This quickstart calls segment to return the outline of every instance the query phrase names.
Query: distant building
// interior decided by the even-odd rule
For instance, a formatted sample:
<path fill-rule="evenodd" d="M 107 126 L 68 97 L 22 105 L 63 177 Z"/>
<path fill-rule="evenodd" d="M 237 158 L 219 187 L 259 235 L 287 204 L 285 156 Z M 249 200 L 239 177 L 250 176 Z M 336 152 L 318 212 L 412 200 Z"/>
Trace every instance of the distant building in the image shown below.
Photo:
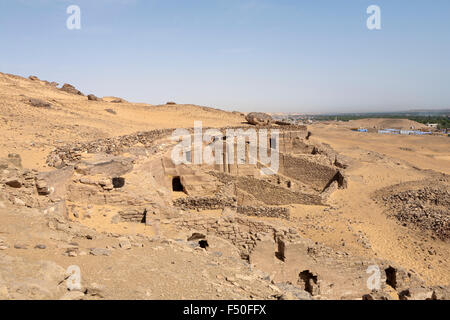
<path fill-rule="evenodd" d="M 427 127 L 432 128 L 436 128 L 437 130 L 438 124 L 439 123 L 427 123 Z"/>

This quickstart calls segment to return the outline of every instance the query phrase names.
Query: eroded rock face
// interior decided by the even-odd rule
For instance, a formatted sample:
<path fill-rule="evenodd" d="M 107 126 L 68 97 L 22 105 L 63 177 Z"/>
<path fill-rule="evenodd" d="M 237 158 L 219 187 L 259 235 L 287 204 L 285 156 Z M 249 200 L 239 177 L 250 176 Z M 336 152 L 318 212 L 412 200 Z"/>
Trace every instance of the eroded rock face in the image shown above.
<path fill-rule="evenodd" d="M 249 113 L 245 118 L 250 124 L 255 125 L 263 125 L 270 124 L 273 120 L 271 116 L 265 113 L 255 112 L 251 112 L 253 113 Z"/>

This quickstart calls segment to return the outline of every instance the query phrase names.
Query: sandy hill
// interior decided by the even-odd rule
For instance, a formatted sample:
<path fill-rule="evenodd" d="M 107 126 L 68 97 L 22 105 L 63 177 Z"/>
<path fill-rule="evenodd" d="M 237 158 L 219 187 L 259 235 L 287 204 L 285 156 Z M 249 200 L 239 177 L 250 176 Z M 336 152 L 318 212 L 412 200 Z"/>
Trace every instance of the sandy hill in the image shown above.
<path fill-rule="evenodd" d="M 12 152 L 19 152 L 23 155 L 24 165 L 28 167 L 41 167 L 44 163 L 43 158 L 48 151 L 56 145 L 76 141 L 87 141 L 102 138 L 127 134 L 159 128 L 177 128 L 192 127 L 195 120 L 203 121 L 203 126 L 218 127 L 230 125 L 238 125 L 246 120 L 238 113 L 233 113 L 211 108 L 193 105 L 154 105 L 139 103 L 122 102 L 116 103 L 122 99 L 115 97 L 106 97 L 101 101 L 89 101 L 87 97 L 62 91 L 53 84 L 38 79 L 32 80 L 18 76 L 0 73 L 0 157 Z M 29 99 L 36 99 L 41 105 L 33 106 Z"/>
<path fill-rule="evenodd" d="M 400 129 L 406 129 L 404 130 L 415 129 L 426 128 L 426 125 L 411 120 L 405 119 L 399 119 L 377 118 L 370 118 L 366 119 L 352 120 L 348 122 L 348 125 L 352 127 L 361 127 L 381 129 L 391 128 Z"/>

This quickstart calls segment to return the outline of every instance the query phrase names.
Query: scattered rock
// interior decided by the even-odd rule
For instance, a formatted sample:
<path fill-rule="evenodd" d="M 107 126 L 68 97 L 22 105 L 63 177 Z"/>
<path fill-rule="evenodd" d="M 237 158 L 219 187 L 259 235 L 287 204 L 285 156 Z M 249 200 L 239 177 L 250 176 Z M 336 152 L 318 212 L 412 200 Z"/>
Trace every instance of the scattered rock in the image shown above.
<path fill-rule="evenodd" d="M 433 290 L 423 287 L 415 287 L 402 291 L 399 295 L 400 300 L 432 300 L 433 298 Z"/>
<path fill-rule="evenodd" d="M 48 109 L 52 107 L 53 106 L 49 103 L 40 99 L 31 98 L 30 100 L 29 98 L 29 104 L 34 107 L 42 108 L 46 108 Z"/>
<path fill-rule="evenodd" d="M 111 256 L 112 252 L 112 251 L 108 249 L 98 248 L 94 248 L 90 250 L 90 254 L 96 256 Z"/>
<path fill-rule="evenodd" d="M 366 294 L 361 298 L 364 300 L 392 300 L 392 298 L 388 293 L 381 290 L 373 290 L 371 293 L 367 294 Z"/>
<path fill-rule="evenodd" d="M 19 179 L 15 178 L 12 179 L 8 180 L 5 184 L 13 188 L 21 188 L 22 186 L 21 180 L 20 182 Z"/>
<path fill-rule="evenodd" d="M 104 110 L 107 112 L 115 115 L 118 113 L 114 110 L 109 108 Z"/>
<path fill-rule="evenodd" d="M 132 248 L 131 243 L 129 239 L 124 237 L 122 237 L 118 239 L 119 241 L 119 246 L 123 249 L 128 250 Z"/>

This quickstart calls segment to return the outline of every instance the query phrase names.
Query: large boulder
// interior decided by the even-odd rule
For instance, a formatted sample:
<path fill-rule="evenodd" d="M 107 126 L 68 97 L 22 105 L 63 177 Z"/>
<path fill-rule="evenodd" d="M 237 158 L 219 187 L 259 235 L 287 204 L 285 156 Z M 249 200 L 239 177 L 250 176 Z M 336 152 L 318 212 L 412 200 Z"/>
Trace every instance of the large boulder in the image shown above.
<path fill-rule="evenodd" d="M 265 113 L 255 112 L 251 112 L 253 113 L 249 113 L 245 118 L 250 124 L 255 125 L 259 125 L 270 124 L 273 120 L 271 116 Z"/>
<path fill-rule="evenodd" d="M 71 94 L 79 95 L 84 96 L 84 94 L 73 86 L 69 84 L 65 83 L 61 88 L 60 90 Z"/>
<path fill-rule="evenodd" d="M 100 174 L 110 178 L 120 177 L 125 174 L 129 172 L 133 169 L 133 159 L 131 158 L 120 156 L 115 156 L 104 154 L 95 154 L 93 155 L 87 155 L 75 168 L 76 172 L 83 175 L 98 175 Z"/>
<path fill-rule="evenodd" d="M 92 95 L 94 94 L 89 94 L 88 96 L 88 100 L 91 101 L 102 101 L 102 99 L 97 97 L 98 96 Z"/>
<path fill-rule="evenodd" d="M 67 185 L 70 181 L 74 172 L 74 167 L 70 166 L 61 169 L 54 170 L 52 171 L 39 173 L 36 178 L 35 182 L 37 191 L 39 195 L 48 195 L 51 199 L 55 199 L 64 198 L 66 193 L 66 189 Z"/>

